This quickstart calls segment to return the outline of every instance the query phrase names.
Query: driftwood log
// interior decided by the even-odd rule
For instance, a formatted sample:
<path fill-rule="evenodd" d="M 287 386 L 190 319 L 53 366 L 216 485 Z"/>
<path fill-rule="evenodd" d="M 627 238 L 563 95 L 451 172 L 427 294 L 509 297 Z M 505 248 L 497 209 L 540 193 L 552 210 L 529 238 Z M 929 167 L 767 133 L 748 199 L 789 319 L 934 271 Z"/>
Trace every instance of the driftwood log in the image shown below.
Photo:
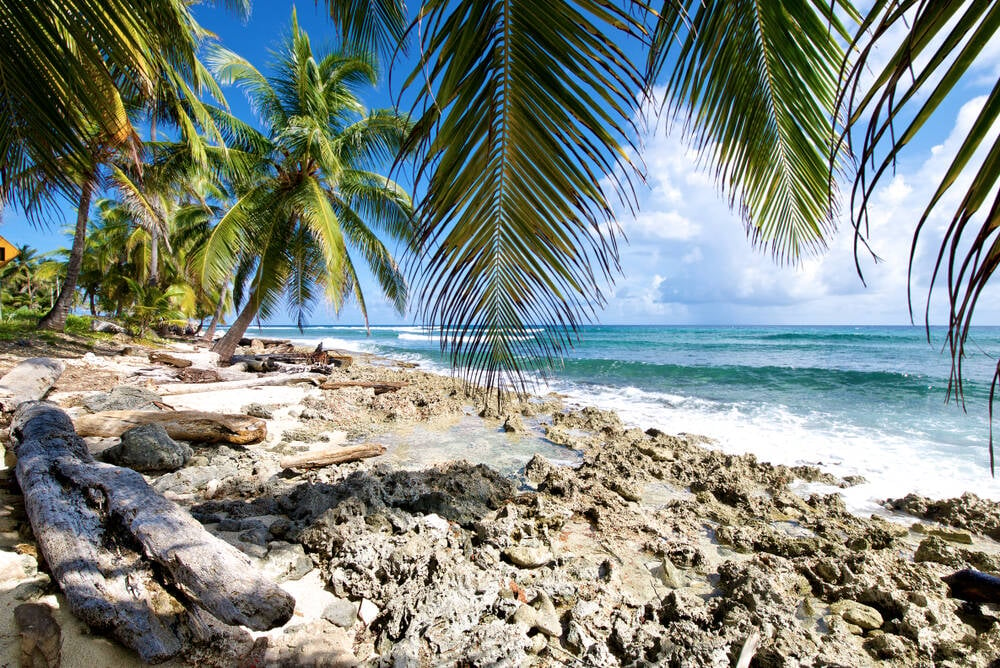
<path fill-rule="evenodd" d="M 323 374 L 306 372 L 308 373 L 278 374 L 264 377 L 214 383 L 187 383 L 165 384 L 158 386 L 156 393 L 162 396 L 244 389 L 256 387 L 290 385 L 301 383 L 317 385 L 328 378 Z"/>
<path fill-rule="evenodd" d="M 18 364 L 0 379 L 0 411 L 12 411 L 20 404 L 27 401 L 35 401 L 43 398 L 63 373 L 64 365 L 61 361 L 48 358 L 31 358 L 23 361 Z"/>
<path fill-rule="evenodd" d="M 159 424 L 163 426 L 171 438 L 198 443 L 224 443 L 241 445 L 259 442 L 265 438 L 267 433 L 266 422 L 262 419 L 241 414 L 224 414 L 188 410 L 178 411 L 132 410 L 113 410 L 77 416 L 73 421 L 79 436 L 115 437 L 136 426 L 150 424 Z"/>
<path fill-rule="evenodd" d="M 1000 577 L 971 569 L 964 569 L 942 578 L 949 586 L 949 595 L 953 598 L 975 603 L 1000 603 Z"/>
<path fill-rule="evenodd" d="M 401 382 L 379 381 L 327 381 L 320 385 L 321 389 L 340 389 L 350 387 L 372 388 L 376 395 L 397 391 L 408 384 Z"/>
<path fill-rule="evenodd" d="M 309 469 L 320 468 L 336 464 L 351 462 L 384 454 L 386 448 L 380 444 L 372 443 L 364 443 L 354 445 L 333 447 L 285 457 L 280 460 L 280 464 L 283 469 Z"/>
<path fill-rule="evenodd" d="M 73 613 L 95 630 L 109 633 L 149 663 L 160 662 L 187 651 L 192 643 L 220 643 L 237 638 L 252 646 L 248 633 L 226 625 L 241 625 L 260 631 L 284 624 L 293 613 L 294 599 L 255 571 L 245 555 L 209 533 L 187 513 L 149 487 L 140 473 L 94 461 L 65 412 L 46 402 L 31 402 L 20 405 L 13 416 L 11 434 L 17 460 L 16 474 L 24 495 L 25 509 L 40 548 Z"/>
<path fill-rule="evenodd" d="M 178 357 L 162 351 L 154 351 L 149 354 L 148 357 L 151 362 L 167 364 L 167 365 L 182 369 L 192 366 L 193 362 L 188 359 Z"/>

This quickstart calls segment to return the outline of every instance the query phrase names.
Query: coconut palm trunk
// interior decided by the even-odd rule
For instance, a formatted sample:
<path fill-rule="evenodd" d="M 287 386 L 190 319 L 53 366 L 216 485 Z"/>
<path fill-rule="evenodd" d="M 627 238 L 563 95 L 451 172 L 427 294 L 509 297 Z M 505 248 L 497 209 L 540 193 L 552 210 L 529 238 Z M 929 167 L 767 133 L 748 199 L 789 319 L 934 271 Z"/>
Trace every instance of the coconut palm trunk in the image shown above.
<path fill-rule="evenodd" d="M 207 342 L 212 342 L 214 338 L 215 333 L 218 323 L 221 319 L 224 311 L 225 303 L 225 288 L 220 294 L 216 309 L 214 313 L 207 329 L 203 336 L 203 340 Z"/>
<path fill-rule="evenodd" d="M 72 305 L 82 262 L 86 239 L 87 225 L 91 200 L 96 184 L 96 168 L 84 182 L 81 189 L 78 211 L 73 243 L 64 281 L 59 295 L 51 309 L 40 321 L 38 325 L 39 329 L 61 331 L 65 329 L 66 320 Z"/>
<path fill-rule="evenodd" d="M 257 314 L 259 306 L 255 293 L 247 301 L 239 315 L 222 338 L 214 344 L 211 350 L 218 353 L 222 362 L 228 362 L 232 357 L 239 343 L 247 329 Z"/>

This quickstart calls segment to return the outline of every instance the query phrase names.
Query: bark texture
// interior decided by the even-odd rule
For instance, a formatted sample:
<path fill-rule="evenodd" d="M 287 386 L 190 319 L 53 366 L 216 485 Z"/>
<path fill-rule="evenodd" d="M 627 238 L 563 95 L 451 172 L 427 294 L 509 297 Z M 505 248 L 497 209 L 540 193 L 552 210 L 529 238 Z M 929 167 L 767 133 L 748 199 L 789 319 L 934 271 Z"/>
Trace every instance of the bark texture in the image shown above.
<path fill-rule="evenodd" d="M 138 653 L 143 661 L 155 664 L 187 651 L 191 643 L 252 646 L 248 633 L 228 625 L 242 625 L 260 631 L 284 624 L 291 616 L 295 601 L 276 585 L 255 572 L 246 555 L 208 533 L 190 515 L 152 489 L 137 472 L 94 461 L 66 414 L 54 405 L 43 402 L 26 402 L 16 409 L 10 430 L 17 460 L 16 474 L 25 499 L 25 508 L 40 549 L 68 601 L 71 611 L 93 629 L 109 634 Z"/>

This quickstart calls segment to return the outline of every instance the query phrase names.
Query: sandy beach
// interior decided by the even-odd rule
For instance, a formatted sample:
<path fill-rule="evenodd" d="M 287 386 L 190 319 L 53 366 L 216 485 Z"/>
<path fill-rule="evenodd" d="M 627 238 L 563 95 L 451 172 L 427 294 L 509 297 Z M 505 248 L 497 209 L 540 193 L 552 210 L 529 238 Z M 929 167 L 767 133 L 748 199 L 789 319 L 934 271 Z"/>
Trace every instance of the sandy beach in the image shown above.
<path fill-rule="evenodd" d="M 77 419 L 144 391 L 157 397 L 148 410 L 195 410 L 256 416 L 266 422 L 266 438 L 246 445 L 193 444 L 187 463 L 176 471 L 145 474 L 153 488 L 185 509 L 211 533 L 236 547 L 295 598 L 293 618 L 281 628 L 252 633 L 253 643 L 193 647 L 164 665 L 373 666 L 499 665 L 838 666 L 989 666 L 1000 656 L 1000 618 L 994 605 L 957 601 L 941 578 L 964 568 L 1000 573 L 1000 512 L 972 495 L 940 503 L 914 496 L 886 501 L 884 513 L 865 518 L 849 513 L 836 490 L 856 484 L 810 467 L 786 467 L 719 452 L 704 437 L 630 428 L 615 413 L 570 404 L 555 395 L 510 401 L 500 410 L 475 404 L 458 381 L 390 360 L 355 354 L 349 366 L 330 367 L 321 381 L 254 387 L 252 383 L 280 373 L 307 373 L 309 365 L 287 365 L 268 373 L 245 371 L 245 361 L 224 368 L 198 343 L 174 342 L 169 354 L 217 374 L 222 385 L 181 383 L 176 367 L 149 361 L 151 349 L 120 340 L 85 346 L 6 346 L 0 357 L 0 373 L 28 356 L 57 356 L 67 367 L 48 397 Z M 0 514 L 1 665 L 19 666 L 20 638 L 10 611 L 19 603 L 39 601 L 52 605 L 62 632 L 62 666 L 138 666 L 138 655 L 88 630 L 73 618 L 38 554 L 7 456 Z M 339 444 L 384 445 L 381 456 L 318 468 L 291 468 L 287 463 Z M 98 459 L 121 439 L 91 437 L 87 446 Z M 244 360 L 278 350 L 259 341 L 238 351 Z"/>

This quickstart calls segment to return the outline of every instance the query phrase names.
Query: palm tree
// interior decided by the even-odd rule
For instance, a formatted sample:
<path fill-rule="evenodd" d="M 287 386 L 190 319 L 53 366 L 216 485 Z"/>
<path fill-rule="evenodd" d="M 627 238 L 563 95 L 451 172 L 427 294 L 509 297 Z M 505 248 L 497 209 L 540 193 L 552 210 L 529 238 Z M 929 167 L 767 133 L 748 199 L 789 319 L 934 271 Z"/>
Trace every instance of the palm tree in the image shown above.
<path fill-rule="evenodd" d="M 352 251 L 356 251 L 371 269 L 386 296 L 401 313 L 405 307 L 408 289 L 398 266 L 375 231 L 409 242 L 412 238 L 410 198 L 400 186 L 375 171 L 380 164 L 394 159 L 410 126 L 406 118 L 389 111 L 366 111 L 357 96 L 360 89 L 376 84 L 378 72 L 372 55 L 340 51 L 314 55 L 307 33 L 300 28 L 293 9 L 290 31 L 271 75 L 266 77 L 248 62 L 230 51 L 219 50 L 212 59 L 214 72 L 221 82 L 233 82 L 242 87 L 266 130 L 262 134 L 233 118 L 216 120 L 226 131 L 232 156 L 252 156 L 259 177 L 239 187 L 238 199 L 214 228 L 205 249 L 202 274 L 207 284 L 221 286 L 234 275 L 234 301 L 243 307 L 226 334 L 212 349 L 228 360 L 253 318 L 272 314 L 283 294 L 301 327 L 319 285 L 337 309 L 353 294 L 367 320 L 367 310 Z"/>
<path fill-rule="evenodd" d="M 114 160 L 134 159 L 140 142 L 131 122 L 148 110 L 154 118 L 171 118 L 198 155 L 204 152 L 196 127 L 213 130 L 200 96 L 205 91 L 222 96 L 195 55 L 206 34 L 193 19 L 190 1 L 176 0 L 154 3 L 120 0 L 97 4 L 81 1 L 30 3 L 0 1 L 0 41 L 5 55 L 0 73 L 0 202 L 16 201 L 35 222 L 57 195 L 71 198 L 77 205 L 76 235 L 60 296 L 38 325 L 44 329 L 62 329 L 71 304 L 83 251 L 91 201 L 100 186 L 102 168 Z M 227 0 L 225 4 L 240 11 L 248 9 L 247 0 Z"/>

